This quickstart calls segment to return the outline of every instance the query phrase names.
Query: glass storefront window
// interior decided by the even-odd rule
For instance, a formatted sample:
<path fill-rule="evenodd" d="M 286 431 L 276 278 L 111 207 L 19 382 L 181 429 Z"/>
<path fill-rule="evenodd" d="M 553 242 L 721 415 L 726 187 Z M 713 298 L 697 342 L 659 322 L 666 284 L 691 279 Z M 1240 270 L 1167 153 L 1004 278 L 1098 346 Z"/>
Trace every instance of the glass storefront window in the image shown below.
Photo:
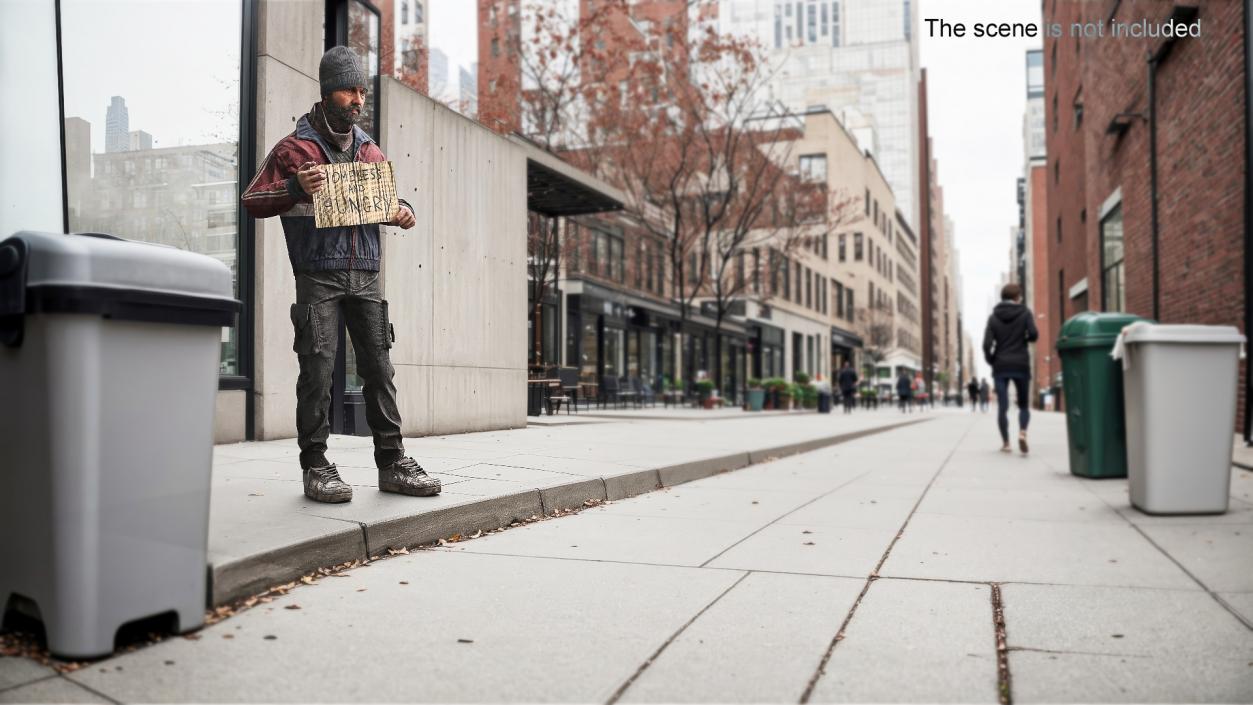
<path fill-rule="evenodd" d="M 627 357 L 626 374 L 630 377 L 640 377 L 640 372 L 641 362 L 640 335 L 639 331 L 631 331 L 627 336 Z"/>
<path fill-rule="evenodd" d="M 134 0 L 61 0 L 61 21 L 64 97 L 67 200 L 70 231 L 108 233 L 128 239 L 161 244 L 212 256 L 230 267 L 240 299 L 238 213 L 242 4 L 237 0 L 205 0 L 193 4 Z M 240 374 L 237 326 L 222 330 L 220 374 Z M 195 27 L 193 32 L 153 31 L 154 27 Z"/>
<path fill-rule="evenodd" d="M 625 332 L 621 329 L 606 327 L 604 331 L 604 376 L 623 377 L 625 373 Z"/>
<path fill-rule="evenodd" d="M 585 321 L 582 327 L 582 342 L 579 359 L 580 375 L 581 382 L 598 383 L 598 339 L 596 322 L 594 317 L 591 321 Z"/>
<path fill-rule="evenodd" d="M 659 373 L 656 359 L 658 354 L 657 335 L 654 331 L 642 331 L 640 335 L 640 369 L 639 373 L 642 380 L 649 384 L 655 384 Z"/>

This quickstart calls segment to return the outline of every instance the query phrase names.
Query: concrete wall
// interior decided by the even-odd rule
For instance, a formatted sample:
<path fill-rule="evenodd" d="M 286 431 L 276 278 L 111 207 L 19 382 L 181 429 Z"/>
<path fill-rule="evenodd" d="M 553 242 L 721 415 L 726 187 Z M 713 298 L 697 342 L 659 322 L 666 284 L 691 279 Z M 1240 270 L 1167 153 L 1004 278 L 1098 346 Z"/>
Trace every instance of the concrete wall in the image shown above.
<path fill-rule="evenodd" d="M 525 426 L 526 227 L 526 161 L 517 146 L 385 76 L 379 93 L 381 134 L 375 136 L 395 168 L 400 195 L 416 207 L 418 225 L 411 230 L 383 227 L 384 288 L 397 338 L 392 354 L 405 436 L 518 427 Z M 259 4 L 257 136 L 258 166 L 273 145 L 293 130 L 296 122 L 319 98 L 317 70 L 322 51 L 323 3 L 265 0 Z M 295 386 L 298 370 L 288 309 L 295 299 L 294 281 L 279 218 L 257 221 L 255 255 L 257 278 L 253 294 L 256 317 L 255 431 L 258 440 L 295 437 Z M 243 413 L 236 404 L 220 403 L 221 414 Z M 218 427 L 232 429 L 233 420 L 222 418 Z"/>
<path fill-rule="evenodd" d="M 408 231 L 386 228 L 384 247 L 384 285 L 397 338 L 392 357 L 396 369 L 405 434 L 448 433 L 524 426 L 526 383 L 526 161 L 520 149 L 499 136 L 387 77 L 381 80 L 382 145 L 395 166 L 399 193 L 417 208 L 418 226 Z"/>

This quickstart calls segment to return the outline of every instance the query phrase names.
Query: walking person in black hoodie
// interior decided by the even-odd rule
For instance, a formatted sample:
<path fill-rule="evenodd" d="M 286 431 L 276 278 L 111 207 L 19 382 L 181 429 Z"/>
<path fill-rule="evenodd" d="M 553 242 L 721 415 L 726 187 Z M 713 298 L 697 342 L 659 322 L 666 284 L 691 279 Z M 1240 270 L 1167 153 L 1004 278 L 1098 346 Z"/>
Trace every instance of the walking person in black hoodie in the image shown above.
<path fill-rule="evenodd" d="M 1018 284 L 1010 283 L 1002 289 L 1002 299 L 989 317 L 982 346 L 985 358 L 992 368 L 998 406 L 998 425 L 1003 442 L 1002 451 L 1010 453 L 1008 413 L 1008 386 L 1013 383 L 1018 408 L 1019 448 L 1023 454 L 1028 453 L 1027 430 L 1029 419 L 1029 386 L 1031 374 L 1028 344 L 1039 339 L 1033 313 L 1021 302 L 1022 292 Z"/>
<path fill-rule="evenodd" d="M 845 414 L 852 413 L 855 401 L 856 390 L 858 382 L 858 378 L 856 373 L 853 369 L 850 361 L 846 359 L 838 376 L 838 385 L 840 389 Z"/>
<path fill-rule="evenodd" d="M 912 386 L 912 382 L 907 372 L 901 371 L 896 383 L 896 387 L 900 410 L 901 412 L 906 413 L 912 410 L 913 395 Z"/>

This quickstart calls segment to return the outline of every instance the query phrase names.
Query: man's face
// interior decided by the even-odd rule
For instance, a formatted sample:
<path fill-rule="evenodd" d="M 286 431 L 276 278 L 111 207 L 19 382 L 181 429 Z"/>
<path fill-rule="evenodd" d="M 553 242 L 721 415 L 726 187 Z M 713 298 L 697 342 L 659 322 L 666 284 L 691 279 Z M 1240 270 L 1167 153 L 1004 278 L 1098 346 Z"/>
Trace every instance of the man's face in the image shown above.
<path fill-rule="evenodd" d="M 363 87 L 355 87 L 337 90 L 328 95 L 325 103 L 328 111 L 333 119 L 340 124 L 355 125 L 360 119 L 367 93 L 367 89 Z"/>

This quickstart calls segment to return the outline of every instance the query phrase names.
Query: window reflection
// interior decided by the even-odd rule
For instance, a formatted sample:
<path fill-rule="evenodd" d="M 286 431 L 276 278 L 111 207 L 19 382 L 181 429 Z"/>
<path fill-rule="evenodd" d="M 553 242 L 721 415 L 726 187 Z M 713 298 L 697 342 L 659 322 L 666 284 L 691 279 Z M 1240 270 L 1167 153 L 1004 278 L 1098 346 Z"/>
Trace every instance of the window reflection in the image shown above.
<path fill-rule="evenodd" d="M 203 0 L 192 4 L 134 0 L 61 0 L 67 197 L 70 231 L 98 231 L 138 241 L 157 243 L 212 256 L 230 267 L 238 296 L 238 208 L 241 3 L 236 0 Z M 238 375 L 237 327 L 223 329 L 220 373 Z M 154 32 L 152 27 L 196 27 L 195 32 Z"/>

